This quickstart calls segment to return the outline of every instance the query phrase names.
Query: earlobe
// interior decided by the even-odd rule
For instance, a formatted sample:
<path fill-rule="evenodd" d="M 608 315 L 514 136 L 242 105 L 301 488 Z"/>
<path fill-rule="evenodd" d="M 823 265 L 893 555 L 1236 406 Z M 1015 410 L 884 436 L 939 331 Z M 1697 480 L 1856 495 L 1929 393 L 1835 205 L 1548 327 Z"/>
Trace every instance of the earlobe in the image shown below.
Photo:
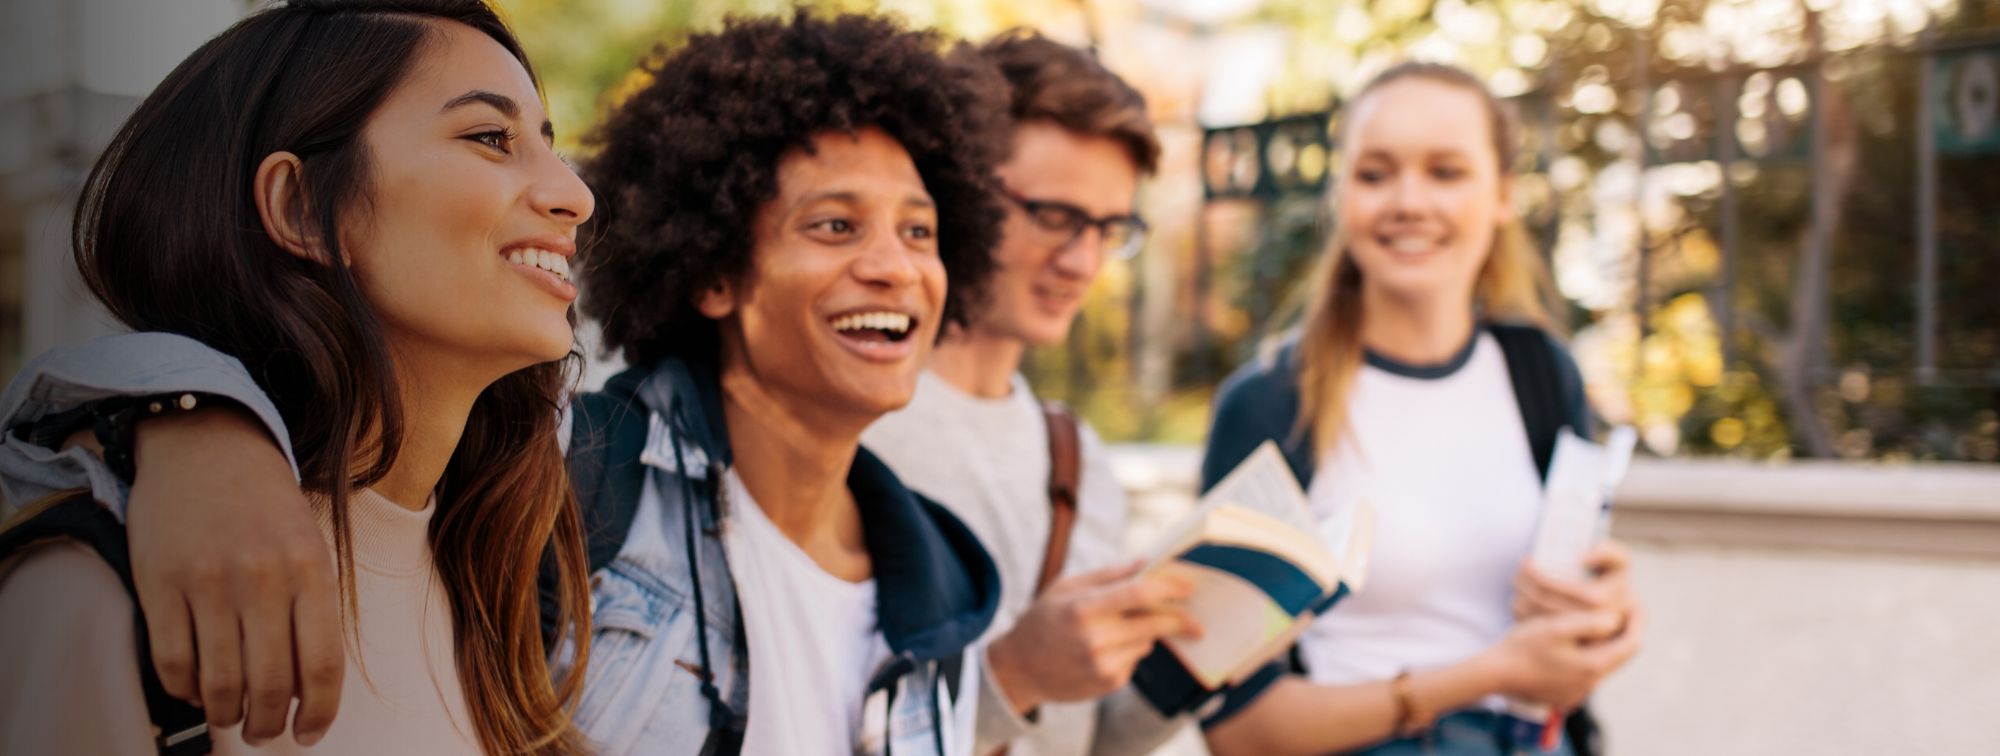
<path fill-rule="evenodd" d="M 710 319 L 720 320 L 734 313 L 737 305 L 733 289 L 728 281 L 719 282 L 696 295 L 694 304 L 697 310 Z"/>
<path fill-rule="evenodd" d="M 260 163 L 253 179 L 253 198 L 264 230 L 277 246 L 294 256 L 317 262 L 324 262 L 323 249 L 311 231 L 310 210 L 303 191 L 300 159 L 293 153 L 281 151 L 270 154 Z"/>

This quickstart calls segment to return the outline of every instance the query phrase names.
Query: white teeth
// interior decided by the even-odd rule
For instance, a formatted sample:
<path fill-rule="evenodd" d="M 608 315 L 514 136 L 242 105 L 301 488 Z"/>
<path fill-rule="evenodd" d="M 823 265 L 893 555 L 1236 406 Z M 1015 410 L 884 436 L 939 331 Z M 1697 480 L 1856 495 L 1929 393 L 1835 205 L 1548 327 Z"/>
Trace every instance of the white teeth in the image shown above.
<path fill-rule="evenodd" d="M 541 248 L 521 248 L 508 251 L 506 258 L 509 262 L 519 265 L 538 268 L 550 272 L 565 281 L 571 280 L 571 271 L 568 260 L 562 255 Z"/>
<path fill-rule="evenodd" d="M 849 315 L 835 319 L 832 324 L 837 331 L 846 331 L 866 329 L 881 330 L 896 333 L 905 333 L 910 329 L 911 319 L 907 314 L 888 312 L 868 312 Z"/>
<path fill-rule="evenodd" d="M 1435 246 L 1433 241 L 1428 239 L 1409 237 L 1401 237 L 1393 240 L 1390 245 L 1393 250 L 1400 252 L 1406 252 L 1410 253 L 1428 251 Z"/>

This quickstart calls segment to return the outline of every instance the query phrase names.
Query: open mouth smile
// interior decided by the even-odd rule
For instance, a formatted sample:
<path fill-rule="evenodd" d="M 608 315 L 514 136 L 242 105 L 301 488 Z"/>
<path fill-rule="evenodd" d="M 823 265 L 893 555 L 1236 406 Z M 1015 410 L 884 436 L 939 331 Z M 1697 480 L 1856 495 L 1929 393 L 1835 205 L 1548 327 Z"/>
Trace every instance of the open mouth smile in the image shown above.
<path fill-rule="evenodd" d="M 573 283 L 569 255 L 542 247 L 528 245 L 511 247 L 502 251 L 502 255 L 510 264 L 513 269 L 527 277 L 553 295 L 566 301 L 573 301 L 577 296 L 577 290 Z"/>
<path fill-rule="evenodd" d="M 533 268 L 548 272 L 565 282 L 572 282 L 572 275 L 570 265 L 567 257 L 544 249 L 532 248 L 517 248 L 507 252 L 507 259 L 515 265 Z"/>
<path fill-rule="evenodd" d="M 890 362 L 899 360 L 914 352 L 915 344 L 911 337 L 916 331 L 918 319 L 910 314 L 886 309 L 851 310 L 826 320 L 842 344 L 850 350 L 870 360 Z"/>
<path fill-rule="evenodd" d="M 1402 255 L 1420 255 L 1441 250 L 1447 246 L 1449 239 L 1425 236 L 1386 236 L 1376 238 L 1379 244 L 1391 252 Z"/>

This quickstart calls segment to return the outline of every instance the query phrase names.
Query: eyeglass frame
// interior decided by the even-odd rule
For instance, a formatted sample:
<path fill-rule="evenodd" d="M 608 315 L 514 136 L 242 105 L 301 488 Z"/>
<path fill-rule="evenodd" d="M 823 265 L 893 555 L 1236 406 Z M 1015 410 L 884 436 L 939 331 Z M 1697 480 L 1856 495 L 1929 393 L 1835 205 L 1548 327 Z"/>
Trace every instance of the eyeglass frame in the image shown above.
<path fill-rule="evenodd" d="M 1107 248 L 1109 256 L 1119 259 L 1133 259 L 1142 248 L 1150 228 L 1143 218 L 1135 214 L 1112 215 L 1098 218 L 1070 203 L 1053 200 L 1043 200 L 1026 197 L 1002 185 L 999 192 L 1021 208 L 1035 227 L 1050 234 L 1070 234 L 1060 244 L 1065 247 L 1076 242 L 1090 228 L 1096 227 L 1101 239 L 1105 239 L 1114 224 L 1129 224 L 1132 236 L 1123 244 L 1116 248 Z M 1073 229 L 1049 226 L 1037 216 L 1044 209 L 1064 212 L 1078 219 Z"/>

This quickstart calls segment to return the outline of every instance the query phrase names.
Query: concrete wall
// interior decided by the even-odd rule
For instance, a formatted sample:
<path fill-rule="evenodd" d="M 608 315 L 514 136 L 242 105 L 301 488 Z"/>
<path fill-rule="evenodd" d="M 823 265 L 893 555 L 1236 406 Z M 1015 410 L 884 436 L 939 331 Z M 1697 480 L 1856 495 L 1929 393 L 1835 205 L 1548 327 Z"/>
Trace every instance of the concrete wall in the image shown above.
<path fill-rule="evenodd" d="M 0 347 L 17 347 L 17 354 L 0 354 L 0 381 L 11 377 L 14 360 L 66 343 L 114 331 L 118 326 L 89 295 L 76 272 L 70 249 L 70 228 L 76 196 L 92 164 L 143 97 L 183 58 L 244 14 L 250 6 L 241 0 L 13 0 L 0 4 L 0 201 L 9 220 L 0 229 L 14 236 L 0 244 L 1 263 L 0 304 L 12 310 L 0 325 L 14 332 L 0 335 Z"/>
<path fill-rule="evenodd" d="M 1616 756 L 1770 754 L 2000 754 L 2000 466 L 1876 466 L 1812 463 L 1772 466 L 1685 460 L 1639 460 L 1616 496 L 1613 534 L 1633 548 L 1635 586 L 1650 615 L 1644 651 L 1600 689 L 1596 705 Z M 1200 451 L 1191 447 L 1116 446 L 1114 468 L 1133 495 L 1134 516 L 1127 545 L 1137 551 L 1192 504 Z M 1171 754 L 1200 753 L 1197 739 L 1176 741 Z"/>
<path fill-rule="evenodd" d="M 1635 584 L 1651 615 L 1645 650 L 1602 688 L 1598 703 L 1614 753 L 1623 756 L 1682 754 L 2000 754 L 2000 558 L 1931 557 L 1874 552 L 1635 542 Z"/>

